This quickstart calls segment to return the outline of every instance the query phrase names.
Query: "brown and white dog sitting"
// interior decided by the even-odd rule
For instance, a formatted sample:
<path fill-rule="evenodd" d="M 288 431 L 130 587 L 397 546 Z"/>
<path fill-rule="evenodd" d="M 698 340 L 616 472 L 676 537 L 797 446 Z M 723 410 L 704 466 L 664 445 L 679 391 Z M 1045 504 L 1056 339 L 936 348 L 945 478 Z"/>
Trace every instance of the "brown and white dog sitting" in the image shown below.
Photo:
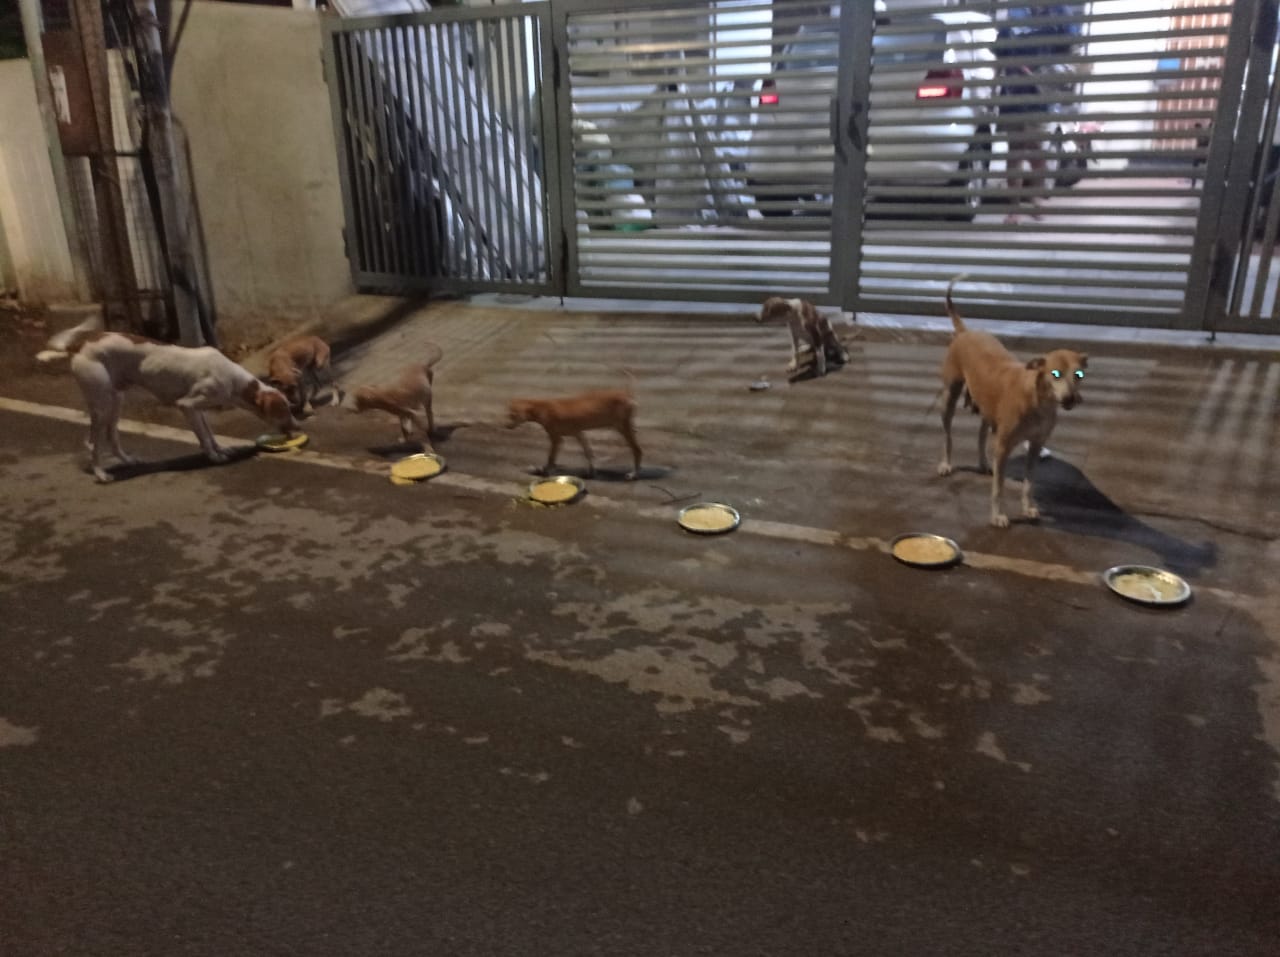
<path fill-rule="evenodd" d="M 423 446 L 428 450 L 432 448 L 430 435 L 435 427 L 433 411 L 433 369 L 443 356 L 440 346 L 431 343 L 427 360 L 405 366 L 393 382 L 380 386 L 362 386 L 352 392 L 351 406 L 355 412 L 379 410 L 393 414 L 399 421 L 402 441 L 408 443 L 415 428 L 421 433 Z"/>
<path fill-rule="evenodd" d="M 806 300 L 795 298 L 770 297 L 763 304 L 756 321 L 765 322 L 786 321 L 791 335 L 793 356 L 786 370 L 792 372 L 799 371 L 801 352 L 806 350 L 812 353 L 816 375 L 826 375 L 828 360 L 839 365 L 849 362 L 849 354 L 835 334 L 827 317 L 818 311 L 814 305 Z"/>
<path fill-rule="evenodd" d="M 270 353 L 267 360 L 267 382 L 284 393 L 295 410 L 312 412 L 312 402 L 322 385 L 333 386 L 329 345 L 315 335 L 299 335 L 283 340 Z M 335 401 L 340 401 L 341 393 L 335 389 Z"/>
<path fill-rule="evenodd" d="M 556 458 L 565 437 L 576 437 L 588 462 L 588 477 L 595 474 L 594 459 L 585 431 L 606 428 L 618 431 L 629 447 L 633 456 L 633 469 L 625 475 L 628 480 L 635 480 L 641 465 L 642 451 L 637 441 L 634 428 L 635 401 L 630 391 L 610 389 L 589 391 L 568 397 L 547 399 L 516 399 L 509 402 L 507 428 L 514 428 L 526 422 L 535 422 L 542 426 L 551 441 L 547 463 L 538 471 L 545 475 L 554 472 Z"/>
<path fill-rule="evenodd" d="M 1069 410 L 1082 400 L 1080 389 L 1087 365 L 1087 354 L 1060 348 L 1022 364 L 991 334 L 967 328 L 952 303 L 952 290 L 960 275 L 948 285 L 945 303 L 955 333 L 942 364 L 944 448 L 937 474 L 945 476 L 951 474 L 951 421 L 962 392 L 981 417 L 978 458 L 980 471 L 988 471 L 987 435 L 994 434 L 992 453 L 991 524 L 1002 529 L 1010 524 L 1001 502 L 1006 463 L 1012 451 L 1023 441 L 1028 443 L 1021 502 L 1024 518 L 1037 519 L 1040 515 L 1030 496 L 1033 471 L 1044 445 L 1056 424 L 1058 406 Z"/>
<path fill-rule="evenodd" d="M 136 462 L 121 449 L 118 426 L 125 389 L 135 385 L 145 388 L 163 403 L 180 408 L 207 457 L 214 462 L 226 462 L 228 453 L 217 444 L 204 412 L 235 407 L 246 408 L 280 431 L 290 435 L 297 427 L 285 395 L 261 381 L 213 347 L 188 347 L 166 344 L 128 333 L 87 329 L 54 344 L 60 347 L 40 354 L 42 361 L 70 354 L 71 370 L 85 398 L 90 421 L 88 445 L 93 473 L 100 483 L 113 480 L 103 463 L 107 447 L 124 465 Z"/>

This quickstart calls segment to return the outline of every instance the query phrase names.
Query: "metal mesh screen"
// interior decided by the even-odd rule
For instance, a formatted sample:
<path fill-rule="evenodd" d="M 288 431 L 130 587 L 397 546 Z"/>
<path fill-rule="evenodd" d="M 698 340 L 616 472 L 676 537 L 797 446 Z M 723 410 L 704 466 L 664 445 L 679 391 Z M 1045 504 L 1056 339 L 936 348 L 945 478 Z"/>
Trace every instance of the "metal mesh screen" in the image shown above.
<path fill-rule="evenodd" d="M 687 298 L 752 298 L 764 290 L 822 295 L 829 290 L 833 152 L 828 120 L 838 61 L 834 22 L 825 6 L 742 2 L 679 4 L 569 14 L 567 35 L 575 253 L 573 277 L 580 292 L 655 290 Z M 782 105 L 761 96 L 763 84 L 784 69 L 804 90 Z M 828 42 L 813 50 L 774 44 L 774 30 L 822 32 Z"/>
<path fill-rule="evenodd" d="M 914 303 L 934 312 L 949 276 L 967 271 L 967 308 L 989 315 L 1025 318 L 1030 307 L 1042 318 L 1172 324 L 1183 309 L 1203 193 L 1209 128 L 1215 119 L 1231 14 L 1221 3 L 1186 4 L 1174 14 L 1168 3 L 1101 0 L 1093 3 L 1030 6 L 1008 2 L 981 4 L 990 18 L 956 8 L 904 12 L 880 18 L 877 50 L 901 53 L 900 59 L 878 54 L 873 63 L 870 117 L 869 189 L 862 249 L 860 303 L 863 308 L 900 311 Z M 968 205 L 965 214 L 939 222 L 937 202 Z"/>

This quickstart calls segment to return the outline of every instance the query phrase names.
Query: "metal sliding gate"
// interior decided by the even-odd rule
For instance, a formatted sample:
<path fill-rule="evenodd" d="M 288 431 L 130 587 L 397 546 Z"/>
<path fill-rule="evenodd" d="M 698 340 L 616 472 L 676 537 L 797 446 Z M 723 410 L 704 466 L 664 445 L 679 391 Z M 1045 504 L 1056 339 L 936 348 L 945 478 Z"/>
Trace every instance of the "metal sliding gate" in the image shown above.
<path fill-rule="evenodd" d="M 1275 328 L 1277 274 L 1269 265 L 1280 223 L 1280 204 L 1266 206 L 1280 148 L 1272 148 L 1280 107 L 1274 59 L 1275 0 L 1121 0 L 1029 5 L 1009 0 L 816 4 L 802 0 L 555 0 L 545 3 L 327 22 L 326 56 L 344 184 L 349 248 L 360 288 L 502 289 L 571 295 L 755 302 L 777 292 L 861 312 L 938 314 L 945 282 L 963 272 L 965 311 L 988 317 L 1197 328 Z"/>

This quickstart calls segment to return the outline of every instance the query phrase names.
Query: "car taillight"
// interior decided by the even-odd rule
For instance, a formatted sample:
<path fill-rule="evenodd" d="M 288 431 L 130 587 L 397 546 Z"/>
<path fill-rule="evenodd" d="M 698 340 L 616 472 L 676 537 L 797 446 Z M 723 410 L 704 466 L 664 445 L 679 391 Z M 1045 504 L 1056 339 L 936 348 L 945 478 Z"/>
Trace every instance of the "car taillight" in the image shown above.
<path fill-rule="evenodd" d="M 759 97 L 759 106 L 776 106 L 779 101 L 775 81 L 770 79 L 762 81 Z"/>
<path fill-rule="evenodd" d="M 933 70 L 928 72 L 923 82 L 917 89 L 916 98 L 921 100 L 934 99 L 961 98 L 964 91 L 957 81 L 963 81 L 963 74 L 961 70 L 955 69 Z"/>

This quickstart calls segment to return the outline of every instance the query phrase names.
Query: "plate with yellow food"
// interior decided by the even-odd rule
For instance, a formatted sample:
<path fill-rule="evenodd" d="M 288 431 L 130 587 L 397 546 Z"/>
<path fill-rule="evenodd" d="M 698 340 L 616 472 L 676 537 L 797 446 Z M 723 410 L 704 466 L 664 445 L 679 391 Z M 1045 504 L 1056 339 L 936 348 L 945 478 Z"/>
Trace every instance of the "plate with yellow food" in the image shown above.
<path fill-rule="evenodd" d="M 393 484 L 401 485 L 419 483 L 440 474 L 445 468 L 445 459 L 434 453 L 420 453 L 405 457 L 395 462 L 391 467 L 390 477 Z"/>
<path fill-rule="evenodd" d="M 680 510 L 677 521 L 683 529 L 696 534 L 722 534 L 736 529 L 742 520 L 737 510 L 724 503 L 702 502 L 690 505 Z"/>
<path fill-rule="evenodd" d="M 529 485 L 529 499 L 544 505 L 559 505 L 568 504 L 577 500 L 585 493 L 585 484 L 577 477 L 566 475 L 543 477 Z"/>
<path fill-rule="evenodd" d="M 305 433 L 297 432 L 289 436 L 282 434 L 264 434 L 257 437 L 254 443 L 261 449 L 271 452 L 282 452 L 289 451 L 303 447 L 308 443 L 309 438 Z"/>
<path fill-rule="evenodd" d="M 1191 596 L 1191 586 L 1178 575 L 1163 569 L 1142 565 L 1117 565 L 1103 573 L 1103 581 L 1113 592 L 1130 601 L 1151 606 L 1174 606 L 1186 602 Z"/>
<path fill-rule="evenodd" d="M 930 533 L 915 532 L 897 536 L 890 544 L 890 550 L 893 557 L 904 564 L 922 568 L 939 568 L 948 567 L 961 561 L 964 555 L 957 543 L 946 537 Z"/>

